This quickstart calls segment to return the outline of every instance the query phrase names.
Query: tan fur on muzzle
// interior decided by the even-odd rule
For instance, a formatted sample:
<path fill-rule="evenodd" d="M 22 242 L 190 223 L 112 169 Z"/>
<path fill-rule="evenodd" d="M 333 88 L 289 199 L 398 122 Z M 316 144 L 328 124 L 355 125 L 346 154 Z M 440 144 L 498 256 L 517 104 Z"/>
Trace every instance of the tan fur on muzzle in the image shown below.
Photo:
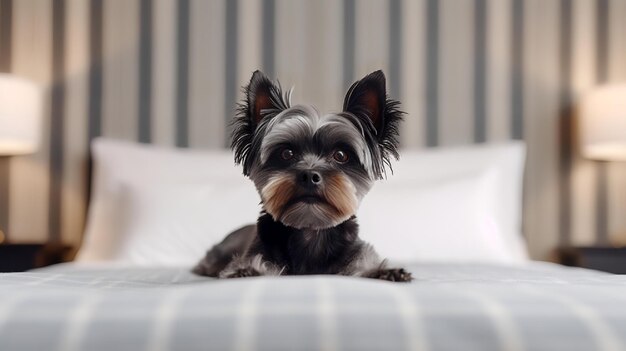
<path fill-rule="evenodd" d="M 356 194 L 356 190 L 353 184 L 343 174 L 338 174 L 336 175 L 325 177 L 325 183 L 323 195 L 329 203 L 337 212 L 335 217 L 346 219 L 355 214 L 358 206 L 358 200 Z"/>
<path fill-rule="evenodd" d="M 261 189 L 261 195 L 264 205 L 266 211 L 275 218 L 279 218 L 286 204 L 294 194 L 295 183 L 293 177 L 288 175 L 273 176 L 266 185 Z"/>
<path fill-rule="evenodd" d="M 286 208 L 287 204 L 295 194 L 297 185 L 291 175 L 281 175 L 275 176 L 262 188 L 261 193 L 265 210 L 274 218 L 294 227 L 305 226 L 324 228 L 332 227 L 346 220 L 356 213 L 358 206 L 358 199 L 356 195 L 356 190 L 352 182 L 345 176 L 339 174 L 324 177 L 324 184 L 320 196 L 324 198 L 325 202 L 312 204 L 296 203 Z"/>

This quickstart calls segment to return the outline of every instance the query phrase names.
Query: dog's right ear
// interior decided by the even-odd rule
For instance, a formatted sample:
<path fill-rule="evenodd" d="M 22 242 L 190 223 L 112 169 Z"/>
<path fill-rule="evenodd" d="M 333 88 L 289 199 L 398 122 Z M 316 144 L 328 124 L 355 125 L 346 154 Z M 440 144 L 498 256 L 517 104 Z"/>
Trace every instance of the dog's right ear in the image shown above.
<path fill-rule="evenodd" d="M 266 118 L 270 118 L 276 115 L 281 111 L 288 108 L 290 104 L 289 97 L 284 95 L 278 82 L 274 83 L 260 71 L 258 70 L 254 72 L 248 85 L 243 88 L 245 96 L 243 101 L 238 106 L 238 110 L 233 122 L 233 129 L 231 145 L 235 155 L 235 162 L 238 164 L 243 164 L 245 176 L 249 174 L 250 162 L 249 158 L 251 149 L 251 144 L 258 126 Z"/>
<path fill-rule="evenodd" d="M 280 85 L 273 82 L 259 70 L 253 73 L 249 84 L 245 88 L 246 100 L 244 105 L 246 105 L 246 113 L 249 120 L 254 126 L 258 125 L 265 116 L 275 114 L 281 110 L 287 108 L 288 103 L 284 98 Z"/>

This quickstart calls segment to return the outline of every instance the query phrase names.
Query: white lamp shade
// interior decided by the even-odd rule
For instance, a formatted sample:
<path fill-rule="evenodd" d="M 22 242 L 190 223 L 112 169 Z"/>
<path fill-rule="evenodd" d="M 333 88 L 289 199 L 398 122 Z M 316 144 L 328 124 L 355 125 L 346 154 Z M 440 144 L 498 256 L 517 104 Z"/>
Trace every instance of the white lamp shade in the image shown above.
<path fill-rule="evenodd" d="M 32 153 L 36 151 L 40 142 L 42 113 L 43 105 L 43 91 L 39 85 L 27 80 L 7 74 L 0 74 L 0 155 L 16 155 Z"/>
<path fill-rule="evenodd" d="M 626 84 L 604 85 L 582 96 L 580 108 L 580 126 L 581 148 L 583 156 L 593 159 L 611 161 L 621 160 L 626 162 Z"/>

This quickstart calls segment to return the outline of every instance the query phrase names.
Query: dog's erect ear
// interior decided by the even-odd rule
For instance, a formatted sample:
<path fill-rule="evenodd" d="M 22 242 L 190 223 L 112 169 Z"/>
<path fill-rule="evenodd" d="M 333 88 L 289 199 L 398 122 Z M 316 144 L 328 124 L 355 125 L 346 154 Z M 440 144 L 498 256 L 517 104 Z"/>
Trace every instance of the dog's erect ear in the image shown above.
<path fill-rule="evenodd" d="M 257 125 L 261 120 L 268 110 L 272 110 L 276 108 L 272 101 L 272 94 L 281 88 L 276 87 L 272 81 L 260 71 L 254 71 L 247 87 L 245 88 L 246 98 L 245 104 L 247 108 L 247 116 L 253 124 Z"/>
<path fill-rule="evenodd" d="M 366 76 L 362 79 L 354 83 L 349 89 L 344 100 L 343 110 L 358 116 L 366 116 L 370 119 L 379 135 L 384 123 L 384 112 L 386 100 L 386 79 L 384 74 L 380 69 Z"/>
<path fill-rule="evenodd" d="M 390 155 L 398 159 L 399 156 L 397 151 L 398 143 L 398 127 L 404 113 L 399 110 L 399 102 L 388 98 L 386 91 L 386 79 L 384 74 L 380 69 L 366 76 L 352 85 L 349 89 L 344 100 L 343 110 L 352 114 L 362 119 L 369 119 L 374 127 L 376 133 L 375 137 L 380 146 L 380 152 L 383 162 L 390 166 Z"/>
<path fill-rule="evenodd" d="M 287 108 L 280 85 L 274 83 L 258 69 L 253 74 L 249 84 L 245 89 L 246 96 L 247 114 L 249 119 L 254 125 L 258 125 L 264 117 L 269 114 Z"/>
<path fill-rule="evenodd" d="M 261 72 L 257 70 L 253 74 L 249 84 L 243 88 L 245 96 L 243 102 L 239 104 L 237 114 L 232 123 L 233 127 L 231 147 L 234 151 L 235 157 L 235 163 L 244 165 L 244 174 L 248 176 L 250 165 L 249 155 L 251 150 L 251 145 L 257 128 L 264 118 L 270 118 L 276 115 L 281 111 L 289 107 L 289 96 L 283 95 L 280 85 L 273 82 Z"/>

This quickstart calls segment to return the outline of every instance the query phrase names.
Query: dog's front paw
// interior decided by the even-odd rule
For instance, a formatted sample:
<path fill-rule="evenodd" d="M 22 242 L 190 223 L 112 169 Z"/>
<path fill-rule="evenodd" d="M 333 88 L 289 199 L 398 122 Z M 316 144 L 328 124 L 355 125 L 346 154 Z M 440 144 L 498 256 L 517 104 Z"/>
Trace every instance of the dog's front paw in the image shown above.
<path fill-rule="evenodd" d="M 253 277 L 262 275 L 258 272 L 258 271 L 253 268 L 249 267 L 245 267 L 247 268 L 240 268 L 231 273 L 227 274 L 224 278 L 234 278 Z"/>
<path fill-rule="evenodd" d="M 402 268 L 394 268 L 390 269 L 379 269 L 375 270 L 366 275 L 369 278 L 384 280 L 396 282 L 409 282 L 413 280 L 411 273 L 406 271 Z"/>

